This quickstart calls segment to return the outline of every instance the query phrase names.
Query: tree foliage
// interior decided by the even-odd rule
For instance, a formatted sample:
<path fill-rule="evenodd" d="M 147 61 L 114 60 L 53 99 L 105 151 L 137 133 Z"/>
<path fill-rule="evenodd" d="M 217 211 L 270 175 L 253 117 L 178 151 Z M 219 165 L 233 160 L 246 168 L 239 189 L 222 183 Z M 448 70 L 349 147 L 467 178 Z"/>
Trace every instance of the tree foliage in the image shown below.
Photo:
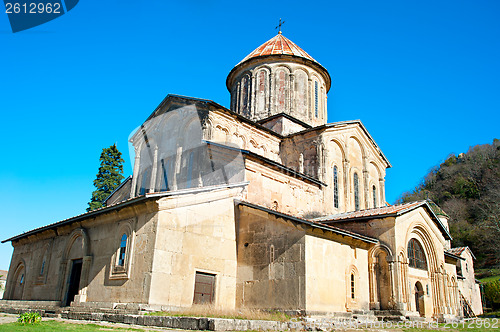
<path fill-rule="evenodd" d="M 103 202 L 120 184 L 124 177 L 123 174 L 123 163 L 124 161 L 121 156 L 122 154 L 117 148 L 115 144 L 108 148 L 104 148 L 100 156 L 100 165 L 96 179 L 92 182 L 97 189 L 92 193 L 92 197 L 88 205 L 87 211 L 91 211 L 104 206 Z"/>
<path fill-rule="evenodd" d="M 496 280 L 497 281 L 488 282 L 484 284 L 483 289 L 484 295 L 487 302 L 489 306 L 495 308 L 499 308 L 500 306 L 500 281 Z"/>
<path fill-rule="evenodd" d="M 450 217 L 450 229 L 453 239 L 452 246 L 469 246 L 478 258 L 477 265 L 482 266 L 493 266 L 500 263 L 500 140 L 494 139 L 493 144 L 478 145 L 471 147 L 466 154 L 451 155 L 440 165 L 432 169 L 415 189 L 405 193 L 398 199 L 399 204 L 417 200 L 430 199 L 437 203 Z"/>

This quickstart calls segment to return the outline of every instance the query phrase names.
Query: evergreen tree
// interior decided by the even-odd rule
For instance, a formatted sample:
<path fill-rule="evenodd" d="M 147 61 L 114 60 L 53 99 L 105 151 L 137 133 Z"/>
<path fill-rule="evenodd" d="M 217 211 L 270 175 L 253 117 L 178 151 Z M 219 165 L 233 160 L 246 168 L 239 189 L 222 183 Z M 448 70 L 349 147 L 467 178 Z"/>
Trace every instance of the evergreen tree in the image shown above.
<path fill-rule="evenodd" d="M 107 148 L 103 148 L 100 158 L 100 166 L 96 178 L 93 183 L 96 189 L 92 194 L 91 200 L 88 205 L 87 211 L 91 211 L 104 206 L 103 202 L 120 184 L 124 177 L 123 175 L 123 165 L 124 161 L 121 157 L 122 153 L 117 148 L 115 144 Z"/>

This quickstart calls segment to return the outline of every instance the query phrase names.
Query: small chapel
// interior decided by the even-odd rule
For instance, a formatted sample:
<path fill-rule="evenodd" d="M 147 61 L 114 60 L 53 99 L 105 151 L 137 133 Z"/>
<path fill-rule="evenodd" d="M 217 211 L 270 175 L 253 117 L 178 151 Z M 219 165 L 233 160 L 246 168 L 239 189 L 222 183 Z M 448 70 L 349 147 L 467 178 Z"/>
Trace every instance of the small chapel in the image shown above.
<path fill-rule="evenodd" d="M 360 120 L 327 123 L 327 98 L 331 85 L 331 75 L 321 64 L 280 32 L 238 63 L 227 76 L 226 85 L 231 97 L 229 109 L 209 100 L 169 94 L 129 139 L 136 155 L 132 173 L 105 201 L 105 207 L 31 230 L 3 241 L 12 243 L 14 249 L 2 302 L 33 301 L 52 303 L 60 307 L 95 305 L 112 308 L 121 305 L 146 310 L 179 310 L 204 303 L 230 310 L 245 308 L 294 312 L 309 316 L 350 315 L 362 312 L 396 312 L 401 316 L 440 321 L 483 313 L 479 286 L 474 277 L 474 256 L 469 248 L 452 248 L 447 214 L 431 201 L 420 201 L 390 206 L 385 199 L 385 175 L 390 163 Z"/>

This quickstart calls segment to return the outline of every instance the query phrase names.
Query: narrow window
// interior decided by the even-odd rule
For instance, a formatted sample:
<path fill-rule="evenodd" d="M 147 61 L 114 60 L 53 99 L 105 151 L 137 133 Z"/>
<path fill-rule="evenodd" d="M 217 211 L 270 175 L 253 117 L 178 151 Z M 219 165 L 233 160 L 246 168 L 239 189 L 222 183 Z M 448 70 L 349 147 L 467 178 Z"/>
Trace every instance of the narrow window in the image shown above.
<path fill-rule="evenodd" d="M 355 297 L 355 276 L 352 272 L 351 277 L 351 299 L 354 299 Z"/>
<path fill-rule="evenodd" d="M 275 250 L 274 245 L 271 245 L 270 248 L 270 263 L 274 263 L 275 259 Z"/>
<path fill-rule="evenodd" d="M 317 119 L 318 115 L 318 83 L 319 82 L 315 81 L 315 93 L 314 91 L 315 95 L 315 116 Z"/>
<path fill-rule="evenodd" d="M 20 283 L 19 283 L 21 286 L 24 282 L 24 274 L 22 274 L 20 279 Z"/>
<path fill-rule="evenodd" d="M 120 266 L 124 266 L 125 262 L 126 249 L 127 241 L 127 235 L 125 234 L 123 234 L 121 240 L 120 246 L 119 257 L 118 265 Z"/>
<path fill-rule="evenodd" d="M 187 174 L 187 188 L 191 188 L 192 178 L 193 166 L 194 156 L 194 152 L 191 152 L 189 155 L 188 167 Z"/>
<path fill-rule="evenodd" d="M 376 208 L 377 206 L 377 194 L 375 184 L 372 188 L 373 196 L 373 207 Z"/>
<path fill-rule="evenodd" d="M 355 209 L 356 211 L 360 210 L 359 193 L 359 181 L 357 173 L 354 173 L 353 179 L 354 191 L 354 197 Z"/>
<path fill-rule="evenodd" d="M 334 206 L 335 208 L 339 208 L 339 204 L 338 185 L 338 170 L 337 166 L 334 166 L 333 173 L 334 187 Z"/>
<path fill-rule="evenodd" d="M 40 275 L 43 275 L 45 267 L 45 258 L 42 263 L 40 271 Z"/>

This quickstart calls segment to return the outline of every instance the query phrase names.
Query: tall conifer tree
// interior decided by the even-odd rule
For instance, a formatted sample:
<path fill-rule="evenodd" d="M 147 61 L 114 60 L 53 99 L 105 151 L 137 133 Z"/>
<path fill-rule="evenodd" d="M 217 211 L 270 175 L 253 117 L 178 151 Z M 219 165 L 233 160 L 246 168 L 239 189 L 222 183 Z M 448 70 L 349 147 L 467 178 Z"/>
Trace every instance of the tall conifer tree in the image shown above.
<path fill-rule="evenodd" d="M 124 177 L 123 174 L 123 165 L 124 161 L 121 156 L 122 154 L 117 148 L 115 144 L 107 148 L 103 148 L 100 158 L 100 165 L 96 179 L 92 182 L 97 189 L 92 193 L 92 197 L 88 205 L 87 211 L 91 211 L 104 206 L 103 202 L 120 184 Z"/>

